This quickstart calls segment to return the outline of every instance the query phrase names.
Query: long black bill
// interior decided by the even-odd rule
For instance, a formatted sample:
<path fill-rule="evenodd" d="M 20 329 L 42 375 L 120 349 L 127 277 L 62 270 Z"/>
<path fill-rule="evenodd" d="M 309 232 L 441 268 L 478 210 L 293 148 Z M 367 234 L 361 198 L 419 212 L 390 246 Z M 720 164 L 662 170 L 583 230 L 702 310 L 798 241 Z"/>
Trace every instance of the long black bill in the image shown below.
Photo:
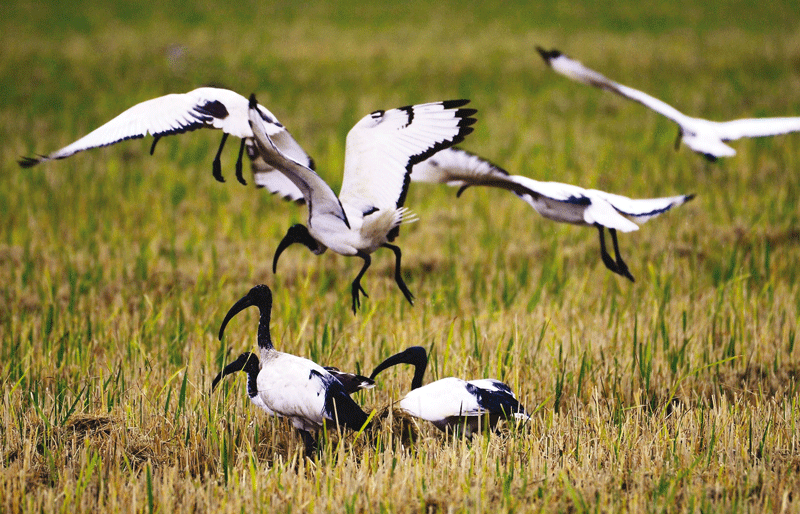
<path fill-rule="evenodd" d="M 412 390 L 421 387 L 426 367 L 428 362 L 426 350 L 422 347 L 418 346 L 413 346 L 403 351 L 388 358 L 378 365 L 370 375 L 370 379 L 374 379 L 379 373 L 390 367 L 400 364 L 409 364 L 415 366 L 415 372 L 411 386 Z"/>
<path fill-rule="evenodd" d="M 268 286 L 262 284 L 255 286 L 242 298 L 233 305 L 228 312 L 221 325 L 219 333 L 219 339 L 222 340 L 226 326 L 231 319 L 237 314 L 246 308 L 252 306 L 257 306 L 260 311 L 260 319 L 258 331 L 258 344 L 260 348 L 272 348 L 271 338 L 269 332 L 269 325 L 272 302 L 272 293 Z"/>
<path fill-rule="evenodd" d="M 240 355 L 236 360 L 230 363 L 219 373 L 215 377 L 212 382 L 212 392 L 220 380 L 226 376 L 241 371 L 246 371 L 249 375 L 253 370 L 257 374 L 259 370 L 259 362 L 258 358 L 254 353 L 246 352 Z"/>
<path fill-rule="evenodd" d="M 318 244 L 310 234 L 305 226 L 301 224 L 296 224 L 289 228 L 289 229 L 276 250 L 273 260 L 273 273 L 277 272 L 278 259 L 283 251 L 294 243 L 299 243 L 303 244 L 316 254 L 320 253 L 318 249 Z"/>

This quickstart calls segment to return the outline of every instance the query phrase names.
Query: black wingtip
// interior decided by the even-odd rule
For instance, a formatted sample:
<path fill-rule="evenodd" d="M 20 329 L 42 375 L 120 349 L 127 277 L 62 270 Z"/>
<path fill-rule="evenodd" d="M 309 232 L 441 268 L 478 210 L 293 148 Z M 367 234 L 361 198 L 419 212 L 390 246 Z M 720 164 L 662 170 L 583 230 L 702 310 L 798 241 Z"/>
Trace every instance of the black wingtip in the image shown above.
<path fill-rule="evenodd" d="M 536 46 L 536 49 L 548 65 L 550 65 L 550 60 L 558 58 L 563 54 L 561 52 L 555 49 L 549 50 L 549 51 L 539 46 Z"/>
<path fill-rule="evenodd" d="M 445 109 L 452 109 L 456 108 L 461 107 L 468 104 L 471 101 L 467 99 L 460 99 L 458 100 L 451 100 L 443 101 L 442 104 Z"/>
<path fill-rule="evenodd" d="M 42 159 L 38 158 L 30 157 L 22 157 L 17 161 L 19 166 L 23 168 L 30 168 L 41 162 Z"/>
<path fill-rule="evenodd" d="M 249 107 L 252 108 L 256 108 L 258 104 L 256 97 L 254 93 L 251 93 L 250 97 L 249 98 Z"/>
<path fill-rule="evenodd" d="M 684 196 L 684 201 L 687 202 L 694 199 L 696 196 L 696 194 L 692 193 L 694 194 L 688 194 Z"/>

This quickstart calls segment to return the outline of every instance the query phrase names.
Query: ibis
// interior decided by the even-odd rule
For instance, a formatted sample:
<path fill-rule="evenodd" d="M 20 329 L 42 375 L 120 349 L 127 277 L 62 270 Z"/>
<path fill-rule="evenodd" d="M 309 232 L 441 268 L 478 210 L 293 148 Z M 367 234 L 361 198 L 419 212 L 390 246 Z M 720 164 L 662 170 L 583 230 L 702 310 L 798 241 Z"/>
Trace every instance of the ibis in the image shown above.
<path fill-rule="evenodd" d="M 248 119 L 249 99 L 230 90 L 210 87 L 202 87 L 183 94 L 172 94 L 148 100 L 135 105 L 103 125 L 69 145 L 52 153 L 35 157 L 23 157 L 18 162 L 24 169 L 46 161 L 65 158 L 85 150 L 107 146 L 129 139 L 142 138 L 149 134 L 155 136 L 150 149 L 151 156 L 160 137 L 205 128 L 221 129 L 224 133 L 213 163 L 213 175 L 219 182 L 224 182 L 221 170 L 221 154 L 229 134 L 242 139 L 236 164 L 236 176 L 240 183 L 246 185 L 242 172 L 242 161 L 245 144 L 253 136 Z M 310 167 L 315 167 L 312 160 L 271 112 L 262 105 L 256 105 L 255 110 L 262 122 L 264 129 L 282 152 Z"/>
<path fill-rule="evenodd" d="M 676 141 L 676 149 L 683 142 L 693 151 L 702 155 L 712 162 L 721 157 L 731 157 L 737 152 L 723 142 L 746 138 L 771 136 L 800 131 L 800 117 L 780 117 L 739 119 L 723 122 L 718 122 L 688 116 L 666 103 L 643 92 L 612 81 L 603 75 L 566 56 L 557 50 L 546 50 L 537 46 L 537 50 L 548 65 L 555 71 L 573 80 L 611 92 L 641 104 L 664 116 L 678 125 L 679 131 Z"/>
<path fill-rule="evenodd" d="M 524 408 L 518 401 L 508 385 L 495 379 L 482 379 L 466 381 L 455 377 L 444 378 L 423 386 L 423 379 L 428 360 L 427 353 L 423 347 L 413 346 L 386 359 L 375 368 L 370 376 L 372 380 L 381 372 L 390 367 L 400 364 L 409 364 L 415 367 L 410 391 L 398 402 L 400 409 L 412 416 L 429 421 L 442 431 L 464 429 L 466 434 L 472 434 L 480 431 L 485 417 L 488 417 L 489 426 L 495 426 L 501 418 L 525 421 L 530 419 Z"/>
<path fill-rule="evenodd" d="M 248 372 L 248 394 L 254 403 L 271 414 L 287 418 L 300 433 L 305 445 L 306 455 L 311 456 L 316 446 L 314 434 L 324 425 L 341 425 L 356 432 L 367 425 L 368 416 L 348 394 L 342 382 L 324 368 L 308 359 L 277 351 L 273 346 L 269 327 L 272 304 L 272 293 L 267 285 L 257 285 L 232 306 L 222 322 L 219 333 L 221 341 L 228 322 L 238 313 L 251 306 L 257 306 L 260 311 L 257 339 L 260 355 L 260 368 L 254 380 L 251 378 L 257 361 L 244 356 L 244 362 L 229 365 L 231 370 L 240 365 Z"/>
<path fill-rule="evenodd" d="M 400 223 L 415 220 L 404 206 L 413 166 L 440 151 L 462 141 L 473 129 L 475 109 L 462 108 L 469 100 L 455 100 L 407 106 L 395 109 L 375 111 L 361 119 L 348 133 L 346 143 L 343 182 L 338 196 L 314 170 L 281 151 L 269 135 L 257 108 L 255 96 L 251 96 L 250 123 L 259 155 L 264 162 L 284 174 L 301 192 L 308 209 L 307 225 L 297 224 L 291 227 L 276 249 L 273 261 L 273 272 L 277 271 L 278 260 L 283 251 L 294 243 L 303 244 L 317 256 L 329 249 L 344 256 L 357 256 L 365 262 L 351 285 L 352 307 L 354 314 L 360 305 L 359 294 L 367 295 L 360 282 L 371 263 L 371 254 L 380 247 L 390 249 L 395 255 L 395 281 L 409 303 L 413 305 L 413 296 L 401 276 L 401 249 L 391 243 L 398 236 Z"/>
<path fill-rule="evenodd" d="M 220 380 L 230 374 L 241 371 L 246 373 L 247 377 L 247 389 L 248 395 L 254 404 L 272 414 L 261 401 L 258 394 L 257 381 L 257 377 L 260 370 L 260 363 L 257 355 L 250 352 L 244 352 L 235 360 L 225 366 L 221 372 L 216 375 L 212 382 L 212 392 Z M 373 388 L 375 384 L 373 380 L 358 374 L 343 372 L 335 367 L 326 366 L 323 368 L 340 381 L 349 395 L 361 390 Z"/>
<path fill-rule="evenodd" d="M 511 175 L 505 170 L 480 157 L 459 148 L 451 148 L 438 153 L 415 167 L 410 179 L 421 182 L 443 183 L 458 187 L 458 197 L 469 186 L 485 186 L 501 188 L 512 191 L 542 216 L 553 221 L 595 227 L 599 233 L 601 257 L 604 264 L 610 271 L 634 281 L 634 277 L 620 255 L 616 231 L 628 232 L 638 230 L 638 224 L 693 199 L 694 194 L 648 199 L 633 199 L 619 195 L 557 182 L 544 182 L 518 175 Z M 606 228 L 611 236 L 615 254 L 613 260 L 606 248 L 604 232 Z"/>

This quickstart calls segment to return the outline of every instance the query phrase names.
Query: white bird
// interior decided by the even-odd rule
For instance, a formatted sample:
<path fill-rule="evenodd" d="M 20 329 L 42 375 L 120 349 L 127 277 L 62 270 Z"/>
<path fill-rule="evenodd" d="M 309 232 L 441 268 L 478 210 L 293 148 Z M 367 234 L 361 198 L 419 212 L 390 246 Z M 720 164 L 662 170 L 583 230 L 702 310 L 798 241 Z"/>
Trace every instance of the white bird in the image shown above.
<path fill-rule="evenodd" d="M 392 249 L 396 257 L 395 280 L 407 300 L 413 305 L 413 296 L 401 277 L 401 248 L 389 243 L 398 235 L 401 222 L 414 221 L 404 204 L 409 184 L 409 176 L 414 165 L 441 150 L 462 141 L 473 129 L 475 110 L 462 108 L 468 100 L 447 101 L 402 107 L 397 109 L 375 111 L 358 122 L 347 135 L 343 181 L 338 197 L 324 180 L 307 166 L 286 155 L 272 142 L 256 109 L 255 97 L 251 95 L 251 124 L 260 157 L 269 165 L 280 171 L 301 191 L 308 210 L 308 225 L 297 224 L 291 227 L 275 252 L 272 268 L 275 273 L 280 254 L 293 243 L 302 243 L 318 256 L 329 249 L 342 255 L 360 257 L 365 262 L 351 286 L 353 312 L 360 306 L 359 293 L 367 295 L 359 282 L 371 263 L 370 254 L 381 247 Z"/>
<path fill-rule="evenodd" d="M 20 167 L 28 168 L 45 161 L 65 158 L 85 150 L 111 145 L 125 140 L 142 138 L 149 134 L 155 136 L 150 150 L 151 156 L 159 139 L 164 136 L 205 128 L 222 129 L 223 136 L 213 163 L 213 174 L 218 181 L 225 182 L 221 172 L 220 156 L 229 134 L 242 139 L 236 164 L 236 176 L 241 183 L 246 185 L 242 173 L 242 158 L 245 144 L 252 136 L 249 120 L 249 104 L 248 99 L 230 90 L 207 87 L 202 87 L 184 94 L 171 94 L 142 102 L 130 108 L 100 127 L 71 144 L 46 156 L 26 157 L 19 160 Z M 263 123 L 264 128 L 280 150 L 292 158 L 310 167 L 315 167 L 312 160 L 271 112 L 263 106 L 257 105 L 257 112 Z"/>
<path fill-rule="evenodd" d="M 637 223 L 642 223 L 693 198 L 694 194 L 650 199 L 633 199 L 623 196 L 562 183 L 537 181 L 524 176 L 514 175 L 484 159 L 458 148 L 451 148 L 438 153 L 415 167 L 411 177 L 416 182 L 443 183 L 459 187 L 458 196 L 469 186 L 489 186 L 510 190 L 526 202 L 543 217 L 559 222 L 596 227 L 599 232 L 601 257 L 606 267 L 613 272 L 634 281 L 629 269 L 620 256 L 616 231 L 628 232 L 638 230 Z M 608 229 L 612 239 L 616 260 L 612 259 L 605 247 L 604 228 Z"/>
<path fill-rule="evenodd" d="M 269 328 L 272 300 L 271 290 L 265 285 L 257 285 L 231 307 L 221 325 L 219 335 L 221 341 L 228 322 L 246 307 L 255 306 L 261 311 L 257 338 L 260 354 L 260 369 L 253 385 L 252 380 L 248 379 L 248 394 L 253 402 L 270 414 L 288 418 L 303 438 L 307 456 L 312 454 L 316 444 L 312 432 L 316 433 L 323 425 L 338 424 L 357 431 L 366 425 L 369 416 L 350 398 L 341 382 L 324 368 L 310 360 L 275 350 Z M 245 365 L 252 371 L 254 362 L 246 358 Z M 254 392 L 258 398 L 253 400 Z"/>
<path fill-rule="evenodd" d="M 447 377 L 423 386 L 422 382 L 428 360 L 425 348 L 414 346 L 386 359 L 375 368 L 369 378 L 374 379 L 381 371 L 399 364 L 410 364 L 416 367 L 410 390 L 398 403 L 399 407 L 409 415 L 429 421 L 442 431 L 464 429 L 467 434 L 478 432 L 483 428 L 484 417 L 488 417 L 488 425 L 494 427 L 501 418 L 526 421 L 530 419 L 524 408 L 518 401 L 508 385 L 495 379 L 482 379 L 466 381 L 455 377 Z"/>
<path fill-rule="evenodd" d="M 235 360 L 225 366 L 221 372 L 216 375 L 212 382 L 212 392 L 220 380 L 230 374 L 241 371 L 247 374 L 247 388 L 248 396 L 255 405 L 265 410 L 269 414 L 273 414 L 261 400 L 258 393 L 257 380 L 258 373 L 260 372 L 260 363 L 257 355 L 250 352 L 244 352 Z M 324 369 L 338 379 L 342 384 L 347 394 L 350 395 L 360 390 L 373 388 L 375 384 L 373 380 L 358 374 L 343 372 L 334 367 L 325 366 Z"/>
<path fill-rule="evenodd" d="M 723 142 L 748 137 L 766 137 L 800 131 L 800 117 L 785 117 L 740 119 L 724 122 L 718 122 L 687 116 L 670 105 L 643 92 L 612 81 L 603 75 L 586 67 L 581 63 L 568 57 L 555 49 L 548 51 L 537 46 L 538 51 L 550 67 L 557 72 L 579 82 L 612 92 L 641 104 L 668 118 L 679 126 L 679 132 L 676 141 L 676 150 L 682 141 L 694 151 L 713 161 L 720 157 L 731 157 L 737 152 Z"/>

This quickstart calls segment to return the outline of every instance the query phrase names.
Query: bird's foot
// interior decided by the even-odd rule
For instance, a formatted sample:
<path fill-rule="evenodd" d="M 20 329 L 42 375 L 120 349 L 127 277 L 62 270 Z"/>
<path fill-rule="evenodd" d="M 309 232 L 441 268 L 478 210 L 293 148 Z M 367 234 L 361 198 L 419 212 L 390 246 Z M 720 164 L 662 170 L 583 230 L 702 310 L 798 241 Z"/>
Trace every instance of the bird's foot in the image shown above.
<path fill-rule="evenodd" d="M 224 183 L 225 181 L 221 171 L 221 163 L 219 159 L 215 159 L 212 164 L 212 169 L 213 177 L 219 182 Z"/>

